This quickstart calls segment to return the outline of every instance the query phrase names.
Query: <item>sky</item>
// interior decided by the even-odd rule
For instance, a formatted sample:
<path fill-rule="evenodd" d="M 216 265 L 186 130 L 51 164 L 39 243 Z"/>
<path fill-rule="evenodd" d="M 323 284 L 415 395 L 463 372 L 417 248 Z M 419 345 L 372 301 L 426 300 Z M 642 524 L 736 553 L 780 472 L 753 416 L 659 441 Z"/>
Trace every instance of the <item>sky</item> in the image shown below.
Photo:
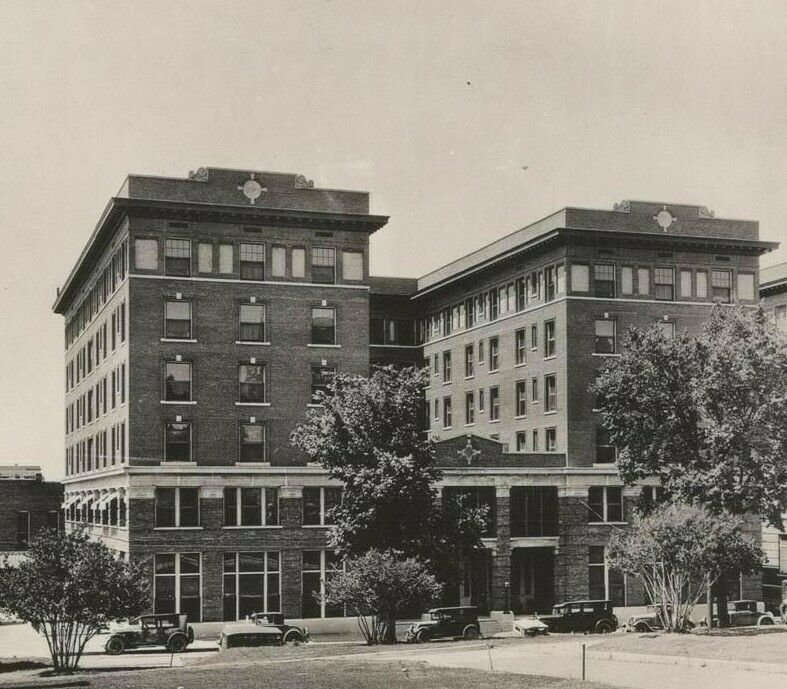
<path fill-rule="evenodd" d="M 371 238 L 371 268 L 378 275 L 417 276 L 565 206 L 608 208 L 623 198 L 708 205 L 719 217 L 758 219 L 763 240 L 786 241 L 787 197 L 787 12 L 782 1 L 465 1 L 168 1 L 0 0 L 0 463 L 36 463 L 53 479 L 63 476 L 63 322 L 50 311 L 57 286 L 62 284 L 105 206 L 128 173 L 181 176 L 201 166 L 296 172 L 325 187 L 370 190 L 372 212 L 392 216 L 388 225 Z M 786 246 L 763 259 L 763 266 L 787 260 Z"/>

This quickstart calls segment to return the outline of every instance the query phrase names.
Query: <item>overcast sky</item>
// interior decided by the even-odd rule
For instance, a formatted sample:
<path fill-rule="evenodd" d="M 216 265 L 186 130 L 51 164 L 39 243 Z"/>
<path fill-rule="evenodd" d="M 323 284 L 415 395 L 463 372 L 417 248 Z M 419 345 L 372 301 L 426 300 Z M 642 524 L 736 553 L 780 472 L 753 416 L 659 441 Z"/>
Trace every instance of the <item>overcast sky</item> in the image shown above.
<path fill-rule="evenodd" d="M 370 190 L 373 212 L 391 215 L 390 224 L 372 238 L 372 269 L 375 274 L 417 276 L 566 205 L 605 208 L 624 198 L 704 204 L 723 217 L 760 219 L 762 239 L 787 240 L 787 79 L 787 13 L 783 1 L 734 3 L 717 0 L 590 2 L 467 1 L 369 2 L 134 1 L 0 2 L 0 462 L 39 463 L 51 479 L 63 476 L 63 323 L 51 310 L 52 301 L 107 202 L 128 172 L 181 176 L 202 165 L 298 172 L 322 186 Z M 787 259 L 787 248 L 764 258 L 764 265 Z"/>

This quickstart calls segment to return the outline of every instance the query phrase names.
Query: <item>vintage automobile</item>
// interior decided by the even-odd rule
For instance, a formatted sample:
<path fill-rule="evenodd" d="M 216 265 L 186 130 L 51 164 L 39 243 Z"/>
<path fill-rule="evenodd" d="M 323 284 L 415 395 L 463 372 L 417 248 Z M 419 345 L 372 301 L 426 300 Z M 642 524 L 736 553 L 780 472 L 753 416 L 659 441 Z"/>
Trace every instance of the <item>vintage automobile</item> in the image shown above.
<path fill-rule="evenodd" d="M 613 606 L 610 600 L 584 600 L 567 602 L 554 606 L 552 615 L 539 615 L 538 619 L 546 624 L 551 632 L 560 632 L 609 633 L 616 630 L 619 622 L 613 612 Z"/>
<path fill-rule="evenodd" d="M 728 601 L 728 614 L 731 627 L 752 626 L 764 626 L 773 625 L 777 622 L 773 614 L 765 610 L 764 603 L 753 600 Z M 718 622 L 718 618 L 714 615 L 714 627 Z M 702 622 L 707 625 L 707 616 Z"/>
<path fill-rule="evenodd" d="M 125 650 L 145 647 L 164 646 L 170 653 L 178 653 L 183 651 L 194 641 L 194 630 L 188 623 L 186 614 L 152 614 L 132 619 L 128 623 L 111 629 L 110 636 L 105 645 L 105 653 L 112 655 L 122 654 Z"/>
<path fill-rule="evenodd" d="M 513 621 L 513 631 L 518 635 L 524 637 L 533 637 L 539 635 L 546 635 L 549 631 L 548 625 L 540 620 L 536 615 L 526 615 L 516 617 Z"/>
<path fill-rule="evenodd" d="M 407 631 L 406 636 L 406 642 L 422 643 L 439 638 L 455 638 L 459 637 L 470 640 L 481 638 L 477 607 L 471 606 L 461 606 L 430 609 L 423 619 L 411 625 Z"/>
<path fill-rule="evenodd" d="M 222 628 L 217 643 L 221 651 L 231 648 L 242 647 L 257 647 L 271 645 L 282 645 L 282 631 L 274 625 L 260 624 L 250 624 L 245 621 L 224 625 Z"/>
<path fill-rule="evenodd" d="M 274 626 L 281 631 L 283 643 L 303 643 L 309 641 L 310 636 L 308 628 L 287 624 L 285 621 L 284 614 L 279 612 L 270 612 L 268 613 L 255 613 L 250 616 L 250 621 L 259 626 L 264 625 Z"/>
<path fill-rule="evenodd" d="M 628 632 L 634 631 L 639 633 L 658 631 L 664 629 L 664 624 L 659 613 L 660 606 L 656 605 L 648 605 L 646 612 L 629 616 L 624 629 Z M 688 629 L 694 628 L 695 624 L 689 620 L 687 625 Z"/>

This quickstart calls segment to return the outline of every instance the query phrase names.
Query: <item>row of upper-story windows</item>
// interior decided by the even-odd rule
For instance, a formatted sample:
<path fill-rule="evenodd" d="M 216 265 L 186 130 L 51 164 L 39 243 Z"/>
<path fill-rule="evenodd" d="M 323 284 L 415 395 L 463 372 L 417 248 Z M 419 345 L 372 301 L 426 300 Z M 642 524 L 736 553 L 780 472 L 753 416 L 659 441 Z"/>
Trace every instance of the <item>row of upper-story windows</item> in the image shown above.
<path fill-rule="evenodd" d="M 65 388 L 67 392 L 74 388 L 80 381 L 88 376 L 110 353 L 115 351 L 118 345 L 125 342 L 127 329 L 126 324 L 126 305 L 124 300 L 113 311 L 110 317 L 99 326 L 94 333 L 67 364 L 65 370 Z"/>
<path fill-rule="evenodd" d="M 346 282 L 362 282 L 364 278 L 364 256 L 362 251 L 345 249 L 341 250 L 329 246 L 306 248 L 256 242 L 218 243 L 174 237 L 164 238 L 164 275 L 176 277 L 187 277 L 198 275 L 238 276 L 242 280 L 263 281 L 269 278 L 303 280 L 307 278 L 307 255 L 309 256 L 310 282 L 320 284 L 337 284 L 337 254 L 341 256 L 341 279 Z M 134 269 L 139 271 L 156 272 L 160 270 L 159 254 L 160 250 L 160 239 L 140 237 L 134 240 Z"/>
<path fill-rule="evenodd" d="M 119 405 L 125 404 L 126 398 L 126 365 L 124 361 L 112 369 L 109 373 L 98 380 L 74 400 L 65 407 L 65 426 L 66 434 L 73 432 L 97 420 L 108 413 Z"/>
<path fill-rule="evenodd" d="M 386 345 L 409 346 L 415 345 L 415 322 L 411 319 L 393 318 L 372 314 L 370 318 L 369 340 L 371 345 Z"/>
<path fill-rule="evenodd" d="M 66 448 L 65 461 L 65 469 L 66 475 L 70 475 L 108 468 L 125 462 L 127 458 L 126 451 L 126 421 L 121 421 L 90 436 L 74 443 Z"/>
<path fill-rule="evenodd" d="M 103 269 L 92 282 L 81 302 L 72 315 L 67 319 L 65 329 L 65 349 L 69 347 L 85 329 L 126 278 L 128 267 L 128 240 L 123 240 L 116 251 L 109 257 Z"/>

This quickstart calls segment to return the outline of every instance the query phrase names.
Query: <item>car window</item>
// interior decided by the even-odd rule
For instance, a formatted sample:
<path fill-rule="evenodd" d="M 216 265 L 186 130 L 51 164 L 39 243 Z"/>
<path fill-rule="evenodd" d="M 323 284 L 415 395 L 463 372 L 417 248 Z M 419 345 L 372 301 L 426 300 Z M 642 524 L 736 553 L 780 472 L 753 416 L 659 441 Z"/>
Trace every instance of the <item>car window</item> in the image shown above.
<path fill-rule="evenodd" d="M 583 606 L 581 605 L 573 605 L 569 607 L 568 606 L 567 612 L 570 614 L 581 614 L 583 611 Z"/>

